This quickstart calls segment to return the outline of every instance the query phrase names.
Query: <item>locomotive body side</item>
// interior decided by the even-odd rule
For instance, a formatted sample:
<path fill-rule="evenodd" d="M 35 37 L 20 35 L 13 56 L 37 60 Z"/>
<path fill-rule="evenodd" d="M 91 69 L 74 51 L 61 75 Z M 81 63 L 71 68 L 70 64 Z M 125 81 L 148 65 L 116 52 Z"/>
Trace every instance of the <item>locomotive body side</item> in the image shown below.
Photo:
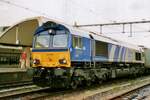
<path fill-rule="evenodd" d="M 109 61 L 113 62 L 124 63 L 144 63 L 143 54 L 142 56 L 143 52 L 141 50 L 137 50 L 130 48 L 122 46 L 115 45 L 111 44 L 110 43 L 108 47 L 109 51 Z"/>
<path fill-rule="evenodd" d="M 145 62 L 145 66 L 146 68 L 150 68 L 150 49 L 148 48 L 144 48 L 144 54 Z"/>
<path fill-rule="evenodd" d="M 139 63 L 144 64 L 144 58 L 143 51 L 142 51 L 139 49 L 131 48 L 116 44 L 113 44 L 109 42 L 102 40 L 97 40 L 85 37 L 77 36 L 73 34 L 72 35 L 72 44 L 70 52 L 71 52 L 71 61 L 74 62 L 99 62 L 104 63 L 102 62 L 113 63 L 124 63 L 137 64 Z M 77 41 L 79 41 L 78 43 L 73 43 Z M 75 44 L 76 44 L 78 45 L 76 46 Z M 75 39 L 76 41 L 74 41 Z"/>

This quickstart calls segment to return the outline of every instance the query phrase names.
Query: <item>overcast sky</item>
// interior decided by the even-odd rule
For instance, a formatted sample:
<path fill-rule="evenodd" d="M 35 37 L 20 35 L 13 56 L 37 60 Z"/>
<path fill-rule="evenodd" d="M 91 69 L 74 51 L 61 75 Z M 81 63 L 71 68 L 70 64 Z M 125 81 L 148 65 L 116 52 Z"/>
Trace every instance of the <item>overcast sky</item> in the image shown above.
<path fill-rule="evenodd" d="M 129 21 L 146 19 L 150 19 L 150 12 L 149 14 L 150 6 L 150 0 L 0 0 L 0 9 L 1 15 L 0 17 L 1 25 L 7 24 L 11 24 L 13 22 L 21 19 L 27 17 L 39 15 L 44 15 L 41 13 L 44 13 L 50 17 L 65 21 L 65 22 L 73 24 L 74 22 L 75 21 L 80 24 L 98 23 L 116 21 Z M 25 7 L 29 9 L 25 9 L 21 7 Z M 8 1 L 11 3 L 5 2 L 3 1 Z M 20 7 L 16 7 L 19 5 Z M 15 4 L 17 5 L 12 5 Z"/>
<path fill-rule="evenodd" d="M 73 25 L 75 21 L 78 24 L 82 24 L 101 23 L 106 23 L 115 21 L 119 22 L 124 21 L 122 22 L 131 21 L 139 21 L 144 19 L 145 20 L 150 20 L 150 12 L 149 14 L 150 6 L 150 0 L 0 0 L 0 14 L 1 12 L 0 21 L 0 26 L 10 25 L 27 17 L 43 15 L 49 17 L 53 19 L 59 20 Z M 150 33 L 146 32 L 142 33 L 139 34 L 141 35 L 135 35 L 135 37 L 133 38 L 128 38 L 128 34 L 113 34 L 110 32 L 109 36 L 113 36 L 116 38 L 123 40 L 130 41 L 130 39 L 132 43 L 137 43 L 136 41 L 140 42 L 141 44 L 145 43 L 150 47 L 149 45 L 150 41 Z M 150 28 L 150 23 L 149 25 L 145 25 L 143 28 L 143 25 L 137 27 L 144 29 L 146 26 L 146 30 Z M 109 28 L 110 31 L 112 28 Z"/>

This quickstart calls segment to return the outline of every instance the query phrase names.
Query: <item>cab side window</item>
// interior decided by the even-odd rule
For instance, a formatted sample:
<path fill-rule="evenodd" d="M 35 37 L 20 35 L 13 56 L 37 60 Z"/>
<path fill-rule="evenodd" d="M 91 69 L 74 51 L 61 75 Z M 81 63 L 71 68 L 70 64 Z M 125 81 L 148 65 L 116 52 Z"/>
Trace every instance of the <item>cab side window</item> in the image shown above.
<path fill-rule="evenodd" d="M 73 48 L 79 49 L 82 48 L 82 38 L 81 37 L 73 36 Z"/>

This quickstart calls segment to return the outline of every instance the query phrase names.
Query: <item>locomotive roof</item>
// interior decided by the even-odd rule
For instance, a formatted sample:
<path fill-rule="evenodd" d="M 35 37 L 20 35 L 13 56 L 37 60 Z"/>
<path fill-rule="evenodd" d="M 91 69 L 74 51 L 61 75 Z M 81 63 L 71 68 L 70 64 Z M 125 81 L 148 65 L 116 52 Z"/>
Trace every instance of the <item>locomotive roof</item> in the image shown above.
<path fill-rule="evenodd" d="M 110 37 L 105 36 L 100 34 L 95 33 L 82 29 L 75 27 L 72 26 L 62 22 L 60 22 L 53 20 L 43 17 L 42 19 L 42 23 L 44 23 L 48 21 L 51 21 L 61 25 L 64 25 L 67 29 L 68 27 L 68 30 L 72 33 L 70 34 L 78 35 L 78 36 L 90 38 L 90 35 L 92 35 L 93 39 L 98 40 L 100 41 L 109 43 L 114 44 L 119 46 L 123 46 L 129 48 L 134 49 L 138 51 L 143 51 L 143 49 L 137 45 L 134 45 L 129 43 L 114 39 Z"/>

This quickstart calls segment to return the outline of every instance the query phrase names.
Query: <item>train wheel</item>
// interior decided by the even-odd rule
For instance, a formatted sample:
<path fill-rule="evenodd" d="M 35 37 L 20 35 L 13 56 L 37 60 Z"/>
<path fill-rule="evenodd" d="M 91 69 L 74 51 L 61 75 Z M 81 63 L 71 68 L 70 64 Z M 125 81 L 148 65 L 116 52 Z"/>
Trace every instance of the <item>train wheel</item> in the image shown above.
<path fill-rule="evenodd" d="M 78 85 L 76 81 L 72 81 L 70 85 L 72 89 L 76 89 Z"/>
<path fill-rule="evenodd" d="M 87 87 L 88 86 L 91 86 L 91 82 L 92 83 L 90 80 L 86 82 Z"/>
<path fill-rule="evenodd" d="M 98 80 L 98 84 L 102 84 L 103 81 L 100 79 Z"/>
<path fill-rule="evenodd" d="M 103 81 L 106 81 L 107 79 L 107 75 L 105 73 L 102 77 Z"/>

